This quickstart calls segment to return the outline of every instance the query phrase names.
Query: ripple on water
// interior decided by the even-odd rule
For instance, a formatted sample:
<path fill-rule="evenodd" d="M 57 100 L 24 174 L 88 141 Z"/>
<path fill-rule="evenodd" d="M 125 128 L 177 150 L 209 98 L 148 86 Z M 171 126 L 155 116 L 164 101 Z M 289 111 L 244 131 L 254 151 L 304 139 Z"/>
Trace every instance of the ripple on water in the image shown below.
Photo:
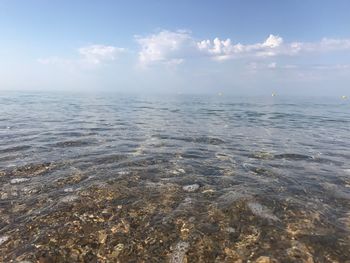
<path fill-rule="evenodd" d="M 280 154 L 274 155 L 274 158 L 277 159 L 284 159 L 293 161 L 304 160 L 310 160 L 314 158 L 311 156 L 300 154 L 288 153 L 284 153 L 286 154 Z"/>
<path fill-rule="evenodd" d="M 20 146 L 9 147 L 5 149 L 1 150 L 0 149 L 0 154 L 5 153 L 7 154 L 13 152 L 18 152 L 27 150 L 31 148 L 31 146 L 27 145 L 18 145 Z"/>
<path fill-rule="evenodd" d="M 348 107 L 324 105 L 336 115 L 338 110 L 344 111 L 333 119 L 345 120 L 336 124 L 320 120 L 331 119 L 330 112 L 311 104 L 260 103 L 224 102 L 217 103 L 199 98 L 153 101 L 133 99 L 100 98 L 78 99 L 69 96 L 66 100 L 53 98 L 47 103 L 38 96 L 10 101 L 0 96 L 0 110 L 6 118 L 0 121 L 5 136 L 0 142 L 0 262 L 55 262 L 134 262 L 141 260 L 148 262 L 259 262 L 346 262 L 350 257 L 350 212 L 349 150 Z M 11 130 L 5 130 L 11 124 Z"/>
<path fill-rule="evenodd" d="M 77 147 L 88 146 L 94 144 L 94 141 L 82 140 L 72 140 L 68 141 L 64 141 L 58 142 L 50 146 L 57 147 L 64 147 L 62 148 L 69 147 Z"/>

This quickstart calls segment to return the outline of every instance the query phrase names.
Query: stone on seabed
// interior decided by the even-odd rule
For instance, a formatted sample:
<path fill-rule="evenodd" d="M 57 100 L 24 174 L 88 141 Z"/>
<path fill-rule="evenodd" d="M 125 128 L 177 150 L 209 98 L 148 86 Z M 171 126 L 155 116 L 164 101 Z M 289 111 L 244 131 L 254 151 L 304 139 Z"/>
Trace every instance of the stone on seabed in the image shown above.
<path fill-rule="evenodd" d="M 9 238 L 8 236 L 0 236 L 0 245 L 1 245 L 6 242 Z"/>
<path fill-rule="evenodd" d="M 79 197 L 75 195 L 70 195 L 63 197 L 61 200 L 61 202 L 68 203 L 72 202 L 78 199 Z"/>
<path fill-rule="evenodd" d="M 269 258 L 271 257 L 264 256 L 260 256 L 256 261 L 256 263 L 270 263 L 274 262 Z"/>
<path fill-rule="evenodd" d="M 193 185 L 189 185 L 183 186 L 183 190 L 187 192 L 193 192 L 197 191 L 200 187 L 198 184 L 191 184 Z"/>
<path fill-rule="evenodd" d="M 27 178 L 16 178 L 14 179 L 13 179 L 9 182 L 12 184 L 16 184 L 28 181 L 30 180 Z"/>
<path fill-rule="evenodd" d="M 183 263 L 187 262 L 186 259 L 186 254 L 189 248 L 189 243 L 187 242 L 181 241 L 177 243 L 172 254 L 171 253 L 170 261 L 168 262 L 173 263 Z"/>

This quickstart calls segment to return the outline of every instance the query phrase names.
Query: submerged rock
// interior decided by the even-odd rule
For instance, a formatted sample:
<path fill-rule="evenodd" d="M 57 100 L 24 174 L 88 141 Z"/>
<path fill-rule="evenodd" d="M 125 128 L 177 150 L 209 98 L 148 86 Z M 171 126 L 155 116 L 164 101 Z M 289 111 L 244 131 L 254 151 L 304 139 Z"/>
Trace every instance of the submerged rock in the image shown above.
<path fill-rule="evenodd" d="M 250 198 L 250 196 L 246 195 L 246 194 L 234 191 L 230 191 L 220 196 L 217 201 L 218 201 L 218 207 L 222 209 L 224 209 L 228 208 L 233 204 L 237 202 L 242 200 L 246 200 Z"/>
<path fill-rule="evenodd" d="M 189 185 L 183 186 L 183 190 L 187 192 L 193 192 L 197 191 L 200 187 L 198 184 L 191 184 L 193 185 Z"/>
<path fill-rule="evenodd" d="M 324 183 L 323 186 L 326 191 L 327 189 L 328 194 L 336 198 L 343 199 L 350 199 L 350 194 L 347 192 L 343 191 L 343 189 L 339 186 L 334 184 L 328 183 Z"/>
<path fill-rule="evenodd" d="M 279 218 L 274 215 L 273 214 L 271 210 L 270 212 L 270 209 L 258 203 L 254 202 L 248 202 L 248 204 L 247 204 L 249 208 L 253 214 L 262 218 L 263 218 L 274 221 L 279 221 Z"/>
<path fill-rule="evenodd" d="M 29 181 L 31 179 L 25 178 L 16 178 L 14 179 L 13 179 L 9 182 L 12 184 L 19 184 L 20 183 Z"/>
<path fill-rule="evenodd" d="M 181 241 L 177 243 L 174 249 L 172 255 L 171 253 L 169 262 L 172 263 L 183 263 L 187 262 L 186 255 L 187 252 L 189 248 L 189 243 L 187 242 Z"/>

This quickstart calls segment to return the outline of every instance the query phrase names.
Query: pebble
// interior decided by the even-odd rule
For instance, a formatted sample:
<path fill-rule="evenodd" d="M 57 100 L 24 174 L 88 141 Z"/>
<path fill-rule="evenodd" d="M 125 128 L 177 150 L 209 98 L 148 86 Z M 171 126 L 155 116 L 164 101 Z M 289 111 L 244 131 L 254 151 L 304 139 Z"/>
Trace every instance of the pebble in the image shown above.
<path fill-rule="evenodd" d="M 111 255 L 113 256 L 111 257 L 117 258 L 124 248 L 124 244 L 120 243 L 118 244 L 114 247 L 114 250 Z"/>
<path fill-rule="evenodd" d="M 236 230 L 232 227 L 226 227 L 224 230 L 229 233 L 235 233 Z"/>
<path fill-rule="evenodd" d="M 8 236 L 0 236 L 0 245 L 1 245 L 6 242 L 9 238 Z"/>
<path fill-rule="evenodd" d="M 171 254 L 169 262 L 172 263 L 183 263 L 187 262 L 186 258 L 186 254 L 189 248 L 189 243 L 187 242 L 181 241 L 177 243 L 172 254 Z"/>
<path fill-rule="evenodd" d="M 197 191 L 200 187 L 198 184 L 191 184 L 193 185 L 189 185 L 183 186 L 183 190 L 187 192 L 193 192 Z"/>
<path fill-rule="evenodd" d="M 207 189 L 201 192 L 204 194 L 209 193 L 213 193 L 216 191 L 212 189 Z"/>
<path fill-rule="evenodd" d="M 9 182 L 12 184 L 16 184 L 29 181 L 31 179 L 25 178 L 17 178 L 13 179 Z"/>
<path fill-rule="evenodd" d="M 127 171 L 120 171 L 119 170 L 118 175 L 128 175 L 131 174 Z"/>
<path fill-rule="evenodd" d="M 23 187 L 21 191 L 25 194 L 34 194 L 40 192 L 38 191 L 40 190 L 33 187 Z"/>
<path fill-rule="evenodd" d="M 74 189 L 72 188 L 66 188 L 65 187 L 64 192 L 69 193 L 74 192 Z"/>
<path fill-rule="evenodd" d="M 61 202 L 67 203 L 72 202 L 78 199 L 79 197 L 75 195 L 70 195 L 63 197 L 61 200 Z"/>
<path fill-rule="evenodd" d="M 7 193 L 4 192 L 0 194 L 0 199 L 3 200 L 8 198 L 9 197 L 8 193 Z"/>
<path fill-rule="evenodd" d="M 176 175 L 182 174 L 185 174 L 186 173 L 184 169 L 180 168 L 176 170 L 173 170 L 172 173 Z"/>
<path fill-rule="evenodd" d="M 271 263 L 273 262 L 269 257 L 265 256 L 261 256 L 254 262 L 259 263 Z"/>

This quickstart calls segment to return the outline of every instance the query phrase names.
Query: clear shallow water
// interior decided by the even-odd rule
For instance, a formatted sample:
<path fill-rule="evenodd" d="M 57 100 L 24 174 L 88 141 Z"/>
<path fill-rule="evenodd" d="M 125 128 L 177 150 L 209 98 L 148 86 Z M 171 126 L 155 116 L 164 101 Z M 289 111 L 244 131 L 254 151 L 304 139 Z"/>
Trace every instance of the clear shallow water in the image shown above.
<path fill-rule="evenodd" d="M 162 262 L 230 262 L 238 261 L 270 262 L 344 262 L 350 258 L 350 105 L 348 100 L 320 98 L 249 98 L 205 96 L 167 96 L 149 97 L 120 95 L 100 96 L 71 96 L 59 94 L 29 93 L 0 93 L 0 261 L 23 260 L 49 262 Z"/>

